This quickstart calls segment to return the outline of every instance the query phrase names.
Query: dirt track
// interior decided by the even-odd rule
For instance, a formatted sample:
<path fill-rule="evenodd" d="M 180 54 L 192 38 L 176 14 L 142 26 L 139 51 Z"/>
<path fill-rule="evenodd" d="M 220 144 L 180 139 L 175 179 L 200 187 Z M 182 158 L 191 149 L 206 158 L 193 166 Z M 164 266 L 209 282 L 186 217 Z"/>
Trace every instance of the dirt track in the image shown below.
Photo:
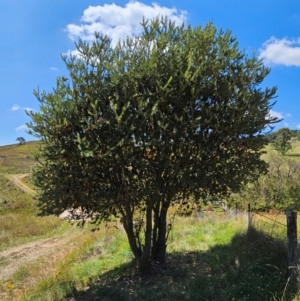
<path fill-rule="evenodd" d="M 14 175 L 7 175 L 8 178 L 13 181 L 15 185 L 22 189 L 24 191 L 30 194 L 35 194 L 35 191 L 26 185 L 22 180 L 25 177 L 29 175 L 27 174 L 16 174 Z"/>
<path fill-rule="evenodd" d="M 72 231 L 72 229 L 60 235 L 57 235 L 47 239 L 42 239 L 32 242 L 11 248 L 7 250 L 0 252 L 0 281 L 4 281 L 7 280 L 16 272 L 22 267 L 27 265 L 42 258 L 50 256 L 55 253 L 62 252 L 68 245 L 72 240 L 76 240 L 81 234 L 77 231 Z"/>
<path fill-rule="evenodd" d="M 70 228 L 70 229 L 61 234 L 54 235 L 51 238 L 41 239 L 31 242 L 10 248 L 1 252 L 0 253 L 0 283 L 9 283 L 13 275 L 21 269 L 31 264 L 38 266 L 45 264 L 44 262 L 51 265 L 50 261 L 53 263 L 70 250 L 75 247 L 74 243 L 78 242 L 82 232 L 76 228 Z M 28 174 L 18 174 L 16 175 L 7 175 L 8 178 L 17 186 L 27 193 L 31 194 L 35 194 L 35 191 L 26 185 L 22 180 Z M 10 296 L 5 292 L 0 292 L 0 300 L 4 300 L 11 301 Z M 46 270 L 53 267 L 49 266 L 46 268 L 41 266 L 41 268 Z"/>
<path fill-rule="evenodd" d="M 23 178 L 29 175 L 30 174 L 8 174 L 7 177 L 8 178 L 17 186 L 27 193 L 34 195 L 36 192 L 28 186 L 23 182 L 22 181 Z M 59 217 L 66 220 L 69 220 L 71 215 L 70 216 L 70 212 L 67 210 L 63 212 Z"/>

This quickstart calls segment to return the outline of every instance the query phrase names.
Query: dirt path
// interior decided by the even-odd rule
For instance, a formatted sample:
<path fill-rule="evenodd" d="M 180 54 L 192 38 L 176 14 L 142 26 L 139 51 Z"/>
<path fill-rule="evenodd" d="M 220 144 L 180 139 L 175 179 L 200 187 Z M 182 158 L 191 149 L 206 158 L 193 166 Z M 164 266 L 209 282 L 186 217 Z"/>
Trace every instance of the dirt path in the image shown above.
<path fill-rule="evenodd" d="M 78 228 L 72 228 L 61 234 L 55 235 L 50 238 L 45 239 L 41 239 L 14 247 L 0 252 L 0 283 L 8 280 L 21 268 L 31 263 L 37 262 L 44 258 L 49 258 L 53 255 L 56 256 L 63 253 L 70 248 L 72 241 L 76 241 L 82 233 Z M 12 181 L 17 186 L 27 193 L 31 194 L 35 194 L 35 191 L 28 186 L 21 180 L 29 174 L 7 174 L 6 177 Z M 3 300 L 1 294 L 0 292 L 0 300 Z"/>
<path fill-rule="evenodd" d="M 80 236 L 80 232 L 73 229 L 71 229 L 60 235 L 57 235 L 47 239 L 43 239 L 32 242 L 11 248 L 7 250 L 0 252 L 0 281 L 5 281 L 9 279 L 16 272 L 21 268 L 42 258 L 48 257 L 55 253 L 60 253 L 64 251 L 69 246 L 70 242 L 76 240 Z"/>
<path fill-rule="evenodd" d="M 61 249 L 62 247 L 67 245 L 70 241 L 80 235 L 77 231 L 68 230 L 64 233 L 47 239 L 43 239 L 32 242 L 11 248 L 7 250 L 0 252 L 0 280 L 6 280 L 14 274 L 20 267 L 25 265 L 36 260 L 41 257 L 43 257 L 57 251 L 56 247 L 57 248 Z M 27 185 L 21 180 L 29 174 L 6 174 L 7 178 L 9 179 L 17 186 L 27 193 L 32 194 L 36 192 Z M 65 218 L 69 217 L 67 211 L 60 217 Z"/>
<path fill-rule="evenodd" d="M 23 182 L 22 181 L 23 178 L 29 175 L 30 174 L 16 174 L 14 175 L 8 174 L 7 177 L 8 178 L 14 182 L 14 184 L 20 188 L 24 191 L 30 194 L 35 194 L 35 191 L 32 189 L 27 185 Z"/>
<path fill-rule="evenodd" d="M 17 296 L 19 296 L 38 283 L 43 277 L 47 277 L 50 273 L 54 273 L 59 265 L 69 253 L 81 246 L 81 241 L 85 235 L 83 230 L 76 227 L 71 227 L 66 229 L 63 233 L 56 234 L 51 237 L 37 240 L 10 248 L 0 252 L 0 300 L 7 301 L 18 300 Z M 5 176 L 18 187 L 28 194 L 34 195 L 36 192 L 24 182 L 21 180 L 29 174 L 6 174 Z M 68 212 L 62 213 L 62 218 L 68 218 Z"/>
<path fill-rule="evenodd" d="M 32 195 L 36 193 L 33 189 L 30 188 L 27 184 L 22 181 L 23 178 L 29 175 L 30 174 L 8 174 L 5 176 L 9 179 L 17 186 L 27 193 L 32 194 Z M 59 217 L 66 220 L 70 220 L 71 216 L 70 212 L 67 210 L 63 212 Z"/>

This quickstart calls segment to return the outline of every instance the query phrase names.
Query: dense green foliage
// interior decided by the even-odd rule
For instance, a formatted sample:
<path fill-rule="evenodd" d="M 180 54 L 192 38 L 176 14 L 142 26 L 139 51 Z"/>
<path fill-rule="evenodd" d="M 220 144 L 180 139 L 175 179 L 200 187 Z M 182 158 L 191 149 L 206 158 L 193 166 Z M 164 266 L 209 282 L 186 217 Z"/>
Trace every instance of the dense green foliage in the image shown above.
<path fill-rule="evenodd" d="M 273 142 L 275 139 L 278 133 L 281 129 L 277 131 L 275 131 L 269 132 L 265 134 L 266 139 L 271 142 Z M 292 137 L 290 138 L 297 138 L 295 139 L 300 140 L 300 130 L 296 129 L 289 129 L 290 132 Z"/>
<path fill-rule="evenodd" d="M 248 204 L 251 204 L 253 210 L 285 210 L 290 209 L 295 210 L 299 210 L 300 206 L 300 162 L 293 157 L 289 157 L 276 154 L 272 154 L 266 159 L 269 164 L 269 170 L 266 175 L 262 175 L 256 180 L 244 186 L 242 190 L 238 194 L 234 194 L 229 201 L 233 204 L 237 203 L 246 210 Z"/>
<path fill-rule="evenodd" d="M 278 151 L 283 155 L 285 155 L 290 149 L 291 151 L 292 146 L 290 142 L 290 141 L 293 136 L 293 135 L 292 131 L 288 128 L 282 128 L 276 132 L 275 135 L 274 140 L 272 141 L 274 148 Z"/>
<path fill-rule="evenodd" d="M 34 169 L 34 176 L 40 192 L 38 197 L 41 209 L 46 214 L 53 213 L 58 214 L 67 209 L 81 209 L 81 214 L 98 220 L 109 219 L 112 215 L 120 216 L 132 250 L 141 269 L 148 268 L 150 257 L 159 262 L 165 262 L 166 241 L 170 227 L 167 217 L 168 208 L 188 197 L 192 197 L 196 201 L 209 194 L 225 195 L 232 191 L 238 191 L 242 183 L 257 177 L 257 171 L 263 173 L 267 171 L 267 164 L 261 160 L 261 151 L 267 140 L 261 135 L 267 126 L 277 122 L 277 118 L 271 117 L 272 99 L 276 92 L 276 88 L 261 90 L 260 85 L 269 72 L 257 57 L 249 58 L 244 52 L 239 50 L 237 41 L 229 32 L 219 31 L 210 23 L 205 28 L 177 26 L 165 19 L 157 19 L 150 22 L 143 21 L 143 32 L 139 37 L 129 38 L 113 47 L 108 37 L 97 34 L 91 45 L 80 41 L 76 44 L 79 56 L 63 57 L 70 77 L 60 77 L 53 92 L 34 92 L 40 103 L 40 112 L 30 112 L 33 121 L 28 125 L 32 133 L 43 141 L 41 149 L 42 164 Z"/>
<path fill-rule="evenodd" d="M 18 141 L 20 145 L 27 143 L 26 142 L 26 141 L 23 137 L 19 137 L 15 140 Z"/>

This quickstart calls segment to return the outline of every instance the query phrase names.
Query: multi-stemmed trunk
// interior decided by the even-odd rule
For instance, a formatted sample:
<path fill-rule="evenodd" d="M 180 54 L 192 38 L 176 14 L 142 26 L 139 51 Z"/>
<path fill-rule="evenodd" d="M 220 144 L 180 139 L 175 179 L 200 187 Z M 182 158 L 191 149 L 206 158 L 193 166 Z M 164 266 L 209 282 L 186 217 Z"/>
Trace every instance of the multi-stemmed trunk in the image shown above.
<path fill-rule="evenodd" d="M 140 272 L 144 274 L 151 272 L 151 260 L 159 264 L 165 263 L 166 249 L 167 225 L 167 213 L 168 207 L 162 206 L 160 201 L 155 205 L 150 200 L 146 205 L 146 213 L 145 230 L 144 243 L 142 247 L 138 243 L 138 239 L 134 230 L 134 225 L 132 213 L 129 206 L 123 211 L 123 225 L 127 235 L 129 244 L 139 268 Z"/>
<path fill-rule="evenodd" d="M 167 225 L 167 209 L 169 209 L 162 206 L 160 207 L 158 206 L 154 211 L 154 225 L 153 229 L 152 246 L 152 259 L 157 262 L 161 264 L 165 263 L 166 247 Z"/>

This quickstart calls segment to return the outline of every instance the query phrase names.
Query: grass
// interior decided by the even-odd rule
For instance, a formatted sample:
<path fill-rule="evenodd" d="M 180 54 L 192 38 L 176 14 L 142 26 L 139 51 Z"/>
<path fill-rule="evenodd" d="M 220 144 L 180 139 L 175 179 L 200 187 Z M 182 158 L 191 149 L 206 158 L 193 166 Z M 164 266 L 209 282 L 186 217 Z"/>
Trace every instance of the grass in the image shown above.
<path fill-rule="evenodd" d="M 66 264 L 71 264 L 71 261 L 77 260 L 77 256 L 86 250 L 89 245 L 95 240 L 95 235 L 87 229 L 80 230 L 75 228 L 68 231 L 69 239 L 59 246 L 56 251 L 49 252 L 47 256 L 37 258 L 37 260 L 22 266 L 9 279 L 4 282 L 0 283 L 0 292 L 2 292 L 2 300 L 19 300 L 22 295 L 25 297 L 28 291 L 34 288 L 39 287 L 43 288 L 43 282 L 51 277 L 55 280 L 61 273 L 61 272 L 66 266 Z M 47 300 L 42 297 L 31 300 Z M 56 298 L 52 299 L 56 301 Z"/>
<path fill-rule="evenodd" d="M 178 218 L 172 236 L 173 241 L 168 245 L 167 265 L 165 269 L 157 269 L 157 274 L 147 277 L 142 277 L 137 272 L 132 260 L 132 256 L 123 230 L 111 228 L 105 231 L 103 229 L 92 238 L 86 238 L 79 248 L 70 253 L 60 264 L 54 273 L 44 278 L 32 289 L 27 290 L 19 300 L 109 300 L 146 300 L 220 300 L 224 301 L 241 300 L 253 301 L 262 300 L 291 300 L 293 293 L 292 287 L 285 288 L 287 283 L 286 270 L 286 249 L 282 240 L 273 238 L 254 228 L 245 231 L 244 218 L 237 219 L 224 217 L 217 215 L 218 221 L 214 217 L 201 219 L 193 218 Z"/>
<path fill-rule="evenodd" d="M 22 182 L 24 182 L 27 186 L 33 190 L 37 189 L 36 188 L 34 185 L 30 174 L 22 178 Z"/>
<path fill-rule="evenodd" d="M 167 300 L 256 301 L 281 301 L 300 300 L 300 296 L 294 296 L 296 288 L 287 281 L 285 229 L 272 222 L 268 218 L 284 223 L 284 217 L 271 214 L 266 218 L 255 216 L 252 229 L 246 230 L 244 217 L 230 217 L 220 213 L 205 213 L 204 218 L 188 217 L 177 217 L 170 237 L 166 267 L 162 269 L 154 265 L 155 275 L 143 277 L 136 270 L 124 231 L 120 225 L 118 229 L 112 227 L 108 228 L 102 227 L 98 232 L 90 232 L 89 228 L 81 230 L 71 229 L 70 225 L 54 217 L 36 217 L 37 209 L 33 198 L 15 186 L 4 174 L 29 173 L 34 162 L 30 154 L 36 147 L 38 143 L 28 143 L 24 145 L 0 147 L 0 251 L 26 242 L 68 231 L 73 235 L 67 245 L 62 246 L 48 256 L 20 267 L 10 279 L 0 284 L 0 291 L 8 301 L 27 300 L 63 300 L 67 301 L 92 300 L 122 300 L 127 301 L 146 300 Z M 293 150 L 287 155 L 297 161 L 300 150 L 300 142 L 295 140 Z M 271 148 L 267 147 L 266 159 L 274 152 Z M 23 181 L 32 188 L 29 176 Z"/>
<path fill-rule="evenodd" d="M 0 173 L 18 174 L 25 173 L 29 173 L 32 167 L 36 162 L 34 159 L 33 154 L 36 150 L 38 146 L 39 142 L 28 142 L 25 144 L 19 145 L 19 144 L 4 146 L 0 146 Z"/>
<path fill-rule="evenodd" d="M 293 138 L 291 141 L 292 149 L 286 153 L 284 157 L 288 159 L 289 158 L 295 160 L 295 162 L 299 162 L 300 160 L 300 140 Z M 266 153 L 262 155 L 262 158 L 267 161 L 273 156 L 278 156 L 280 153 L 274 149 L 274 147 L 270 144 L 269 144 L 265 147 Z"/>
<path fill-rule="evenodd" d="M 38 239 L 50 237 L 56 234 L 61 233 L 68 229 L 68 224 L 57 218 L 52 216 L 48 217 L 37 217 L 28 215 L 20 214 L 9 214 L 4 216 L 0 214 L 0 251 L 22 244 L 33 241 Z"/>
<path fill-rule="evenodd" d="M 274 212 L 269 212 L 266 214 L 262 212 L 253 212 L 252 215 L 252 224 L 258 231 L 262 232 L 266 235 L 273 237 L 280 240 L 285 240 L 287 233 L 287 225 L 286 216 L 283 212 L 277 211 L 272 211 Z M 300 227 L 298 230 L 298 236 L 300 233 Z"/>
<path fill-rule="evenodd" d="M 14 246 L 38 239 L 36 238 L 48 237 L 56 233 L 66 230 L 68 225 L 61 220 L 53 216 L 41 217 L 35 216 L 38 212 L 35 202 L 32 196 L 24 192 L 16 186 L 8 179 L 4 176 L 0 174 L 0 252 L 10 247 Z"/>
<path fill-rule="evenodd" d="M 8 296 L 10 292 L 14 295 L 12 300 L 59 300 L 73 291 L 75 282 L 77 287 L 83 288 L 89 281 L 91 277 L 98 275 L 101 270 L 107 271 L 112 266 L 119 266 L 124 254 L 116 252 L 121 248 L 127 247 L 127 241 L 122 230 L 115 231 L 103 228 L 97 232 L 91 232 L 88 227 L 78 232 L 78 237 L 73 243 L 69 243 L 64 251 L 59 250 L 56 254 L 33 263 L 31 265 L 24 267 L 14 274 L 12 278 L 0 287 Z M 107 260 L 100 262 L 97 260 L 99 256 L 105 256 Z M 127 252 L 127 256 L 131 259 L 131 252 Z"/>
<path fill-rule="evenodd" d="M 23 191 L 19 188 L 11 181 L 4 176 L 0 174 L 0 215 L 12 213 L 20 213 L 35 214 L 37 211 L 34 200 L 31 196 Z"/>

